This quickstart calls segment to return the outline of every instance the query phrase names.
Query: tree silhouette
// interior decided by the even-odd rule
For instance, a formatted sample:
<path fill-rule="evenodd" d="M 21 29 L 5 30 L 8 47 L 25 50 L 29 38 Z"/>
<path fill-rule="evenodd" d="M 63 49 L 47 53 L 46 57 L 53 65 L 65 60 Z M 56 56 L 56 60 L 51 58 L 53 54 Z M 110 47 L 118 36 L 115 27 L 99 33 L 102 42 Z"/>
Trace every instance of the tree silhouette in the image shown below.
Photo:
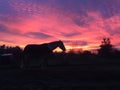
<path fill-rule="evenodd" d="M 100 45 L 100 49 L 98 50 L 98 54 L 103 57 L 109 57 L 113 50 L 113 48 L 111 47 L 113 47 L 109 38 L 103 38 L 102 44 Z"/>

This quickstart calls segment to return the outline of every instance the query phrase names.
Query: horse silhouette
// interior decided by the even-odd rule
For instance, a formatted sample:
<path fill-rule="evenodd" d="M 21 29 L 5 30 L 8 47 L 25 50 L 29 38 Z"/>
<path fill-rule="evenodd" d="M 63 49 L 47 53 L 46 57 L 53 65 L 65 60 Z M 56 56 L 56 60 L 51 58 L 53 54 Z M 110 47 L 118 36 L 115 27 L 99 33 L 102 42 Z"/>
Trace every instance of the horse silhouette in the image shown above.
<path fill-rule="evenodd" d="M 58 47 L 63 51 L 67 50 L 66 49 L 62 41 L 60 39 L 59 41 L 49 42 L 51 43 L 36 44 L 30 44 L 25 47 L 23 53 L 23 64 L 22 62 L 23 66 L 21 67 L 28 66 L 40 66 L 44 65 L 47 61 L 48 58 L 53 55 L 53 50 Z"/>

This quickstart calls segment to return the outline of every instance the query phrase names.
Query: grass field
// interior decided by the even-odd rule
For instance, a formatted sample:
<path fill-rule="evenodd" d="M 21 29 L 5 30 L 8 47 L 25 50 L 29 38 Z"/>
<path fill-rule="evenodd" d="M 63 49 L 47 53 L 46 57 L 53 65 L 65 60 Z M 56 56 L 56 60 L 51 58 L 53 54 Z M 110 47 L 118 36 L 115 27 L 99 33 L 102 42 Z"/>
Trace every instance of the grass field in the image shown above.
<path fill-rule="evenodd" d="M 119 90 L 120 88 L 120 78 L 119 80 L 120 74 L 120 65 L 118 64 L 83 64 L 79 65 L 67 65 L 69 66 L 63 65 L 50 65 L 42 69 L 34 67 L 30 68 L 23 69 L 12 67 L 13 68 L 7 67 L 1 67 L 0 70 L 0 90 L 77 90 L 99 90 Z"/>

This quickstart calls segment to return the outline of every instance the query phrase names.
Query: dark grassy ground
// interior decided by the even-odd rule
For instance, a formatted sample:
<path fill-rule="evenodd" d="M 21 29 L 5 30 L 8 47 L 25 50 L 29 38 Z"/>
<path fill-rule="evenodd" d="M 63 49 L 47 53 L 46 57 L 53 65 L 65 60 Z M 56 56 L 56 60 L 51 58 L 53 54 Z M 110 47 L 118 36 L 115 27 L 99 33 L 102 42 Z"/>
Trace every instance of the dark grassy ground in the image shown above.
<path fill-rule="evenodd" d="M 90 64 L 72 65 L 58 65 L 49 65 L 49 66 L 42 69 L 38 68 L 31 68 L 21 69 L 19 68 L 2 66 L 0 69 L 0 90 L 77 90 L 75 89 L 80 90 L 119 90 L 120 88 L 120 78 L 119 80 L 120 74 L 120 65 L 113 63 L 115 64 L 110 63 L 112 64 Z"/>

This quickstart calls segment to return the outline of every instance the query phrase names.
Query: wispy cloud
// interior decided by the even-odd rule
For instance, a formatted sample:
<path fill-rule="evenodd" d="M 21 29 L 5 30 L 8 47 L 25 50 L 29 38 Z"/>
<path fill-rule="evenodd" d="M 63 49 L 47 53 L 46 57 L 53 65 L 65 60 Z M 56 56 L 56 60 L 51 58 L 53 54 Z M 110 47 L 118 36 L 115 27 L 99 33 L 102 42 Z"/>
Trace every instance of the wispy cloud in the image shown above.
<path fill-rule="evenodd" d="M 41 38 L 39 39 L 45 39 L 53 37 L 49 35 L 44 33 L 36 32 L 29 32 L 26 34 L 24 34 L 28 37 L 39 38 L 37 39 Z"/>
<path fill-rule="evenodd" d="M 119 7 L 120 1 L 118 0 L 94 0 L 90 1 L 86 0 L 15 0 L 1 0 L 0 3 L 1 6 L 0 11 L 0 35 L 2 36 L 1 41 L 3 42 L 7 42 L 7 39 L 8 39 L 9 42 L 9 39 L 16 43 L 16 44 L 25 45 L 29 43 L 41 43 L 48 42 L 56 40 L 63 40 L 68 47 L 70 44 L 64 40 L 72 40 L 73 44 L 77 40 L 81 42 L 78 44 L 74 44 L 74 46 L 78 46 L 79 45 L 84 48 L 84 46 L 91 48 L 95 47 L 100 44 L 102 38 L 105 37 L 110 37 L 112 41 L 112 43 L 118 47 L 119 46 L 118 41 L 120 38 L 120 31 L 119 33 L 120 25 L 120 16 L 119 18 L 120 12 L 120 5 Z M 7 38 L 6 39 L 6 35 L 9 37 L 11 38 Z"/>

